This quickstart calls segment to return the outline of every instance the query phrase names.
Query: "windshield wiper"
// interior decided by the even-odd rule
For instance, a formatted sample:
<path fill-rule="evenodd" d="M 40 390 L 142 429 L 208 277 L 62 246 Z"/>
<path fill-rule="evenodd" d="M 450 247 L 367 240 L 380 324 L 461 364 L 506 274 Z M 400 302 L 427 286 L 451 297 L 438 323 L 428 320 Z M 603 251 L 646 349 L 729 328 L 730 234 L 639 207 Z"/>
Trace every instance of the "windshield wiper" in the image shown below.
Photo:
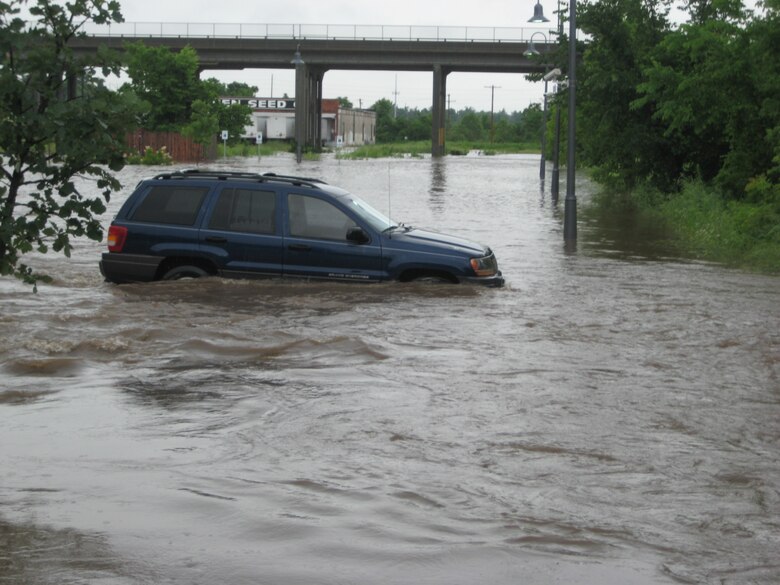
<path fill-rule="evenodd" d="M 399 225 L 392 225 L 382 230 L 382 233 L 390 233 L 399 228 L 400 227 L 402 227 Z"/>

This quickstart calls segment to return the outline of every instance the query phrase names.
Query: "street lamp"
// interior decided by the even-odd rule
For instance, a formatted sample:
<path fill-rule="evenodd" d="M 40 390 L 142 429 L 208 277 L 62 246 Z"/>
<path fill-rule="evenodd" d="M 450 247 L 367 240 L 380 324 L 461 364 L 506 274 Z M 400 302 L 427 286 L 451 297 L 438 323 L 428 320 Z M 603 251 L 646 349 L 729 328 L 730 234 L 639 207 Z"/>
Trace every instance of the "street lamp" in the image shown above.
<path fill-rule="evenodd" d="M 574 242 L 577 238 L 577 218 L 575 184 L 575 136 L 576 126 L 575 122 L 576 112 L 576 99 L 575 95 L 576 79 L 576 0 L 570 0 L 569 29 L 569 85 L 567 159 L 567 187 L 564 211 L 564 242 Z"/>
<path fill-rule="evenodd" d="M 569 0 L 569 50 L 568 83 L 569 96 L 568 105 L 567 173 L 567 187 L 564 211 L 564 242 L 575 242 L 577 237 L 575 180 L 576 110 L 576 97 L 575 93 L 576 79 L 576 0 Z M 534 15 L 528 22 L 550 22 L 543 14 L 540 0 L 537 0 L 534 10 Z M 562 24 L 559 23 L 559 37 L 562 32 Z"/>
<path fill-rule="evenodd" d="M 534 16 L 527 21 L 533 23 L 545 22 L 549 22 L 549 19 L 544 16 L 543 12 L 543 8 L 539 0 L 537 0 L 537 3 L 534 8 Z"/>
<path fill-rule="evenodd" d="M 546 74 L 544 77 L 544 100 L 542 110 L 542 155 L 539 162 L 539 178 L 542 183 L 542 191 L 544 191 L 544 174 L 546 162 L 545 159 L 545 151 L 547 148 L 547 83 L 549 79 Z M 523 52 L 523 56 L 528 60 L 541 54 L 534 45 L 534 37 L 541 34 L 544 39 L 545 44 L 547 44 L 547 36 L 542 32 L 536 32 L 531 35 L 531 39 L 528 43 L 528 48 Z M 534 12 L 541 12 L 541 4 L 537 4 L 537 8 Z M 544 18 L 544 14 L 541 14 L 541 18 Z M 533 18 L 538 18 L 535 14 Z"/>
<path fill-rule="evenodd" d="M 543 184 L 545 179 L 546 147 L 546 142 L 548 90 L 548 81 L 555 80 L 561 75 L 561 69 L 556 68 L 546 73 L 543 77 L 544 83 L 543 119 L 542 125 L 541 148 L 540 177 Z"/>
<path fill-rule="evenodd" d="M 547 42 L 547 37 L 543 32 L 537 31 L 532 34 L 527 47 L 523 54 L 526 58 L 530 58 L 541 54 L 536 48 L 533 40 L 536 35 L 541 35 L 544 39 L 545 45 Z"/>

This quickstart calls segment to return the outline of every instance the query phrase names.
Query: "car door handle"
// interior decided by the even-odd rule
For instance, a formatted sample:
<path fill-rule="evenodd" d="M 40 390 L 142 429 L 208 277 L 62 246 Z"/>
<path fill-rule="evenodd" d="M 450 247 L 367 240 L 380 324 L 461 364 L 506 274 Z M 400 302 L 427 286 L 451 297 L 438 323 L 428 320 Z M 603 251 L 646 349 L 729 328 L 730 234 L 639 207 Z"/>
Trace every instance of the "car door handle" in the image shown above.
<path fill-rule="evenodd" d="M 292 251 L 310 251 L 311 247 L 307 245 L 303 244 L 292 244 L 288 246 L 288 249 Z"/>
<path fill-rule="evenodd" d="M 211 236 L 205 238 L 205 241 L 209 243 L 225 243 L 227 242 L 227 238 L 223 237 Z"/>

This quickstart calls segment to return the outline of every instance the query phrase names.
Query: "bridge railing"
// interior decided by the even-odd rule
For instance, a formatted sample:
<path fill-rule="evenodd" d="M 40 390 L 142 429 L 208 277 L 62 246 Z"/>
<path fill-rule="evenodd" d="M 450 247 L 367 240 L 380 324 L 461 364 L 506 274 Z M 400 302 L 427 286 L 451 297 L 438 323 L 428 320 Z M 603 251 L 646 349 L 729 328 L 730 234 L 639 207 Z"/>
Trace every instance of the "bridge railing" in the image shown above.
<path fill-rule="evenodd" d="M 477 27 L 431 26 L 369 25 L 343 25 L 224 23 L 153 22 L 127 22 L 109 25 L 87 25 L 85 33 L 94 36 L 127 37 L 236 38 L 250 39 L 255 38 L 313 40 L 383 40 L 408 41 L 514 42 L 528 42 L 534 34 L 542 34 L 550 42 L 554 42 L 555 32 L 544 29 L 527 27 Z"/>

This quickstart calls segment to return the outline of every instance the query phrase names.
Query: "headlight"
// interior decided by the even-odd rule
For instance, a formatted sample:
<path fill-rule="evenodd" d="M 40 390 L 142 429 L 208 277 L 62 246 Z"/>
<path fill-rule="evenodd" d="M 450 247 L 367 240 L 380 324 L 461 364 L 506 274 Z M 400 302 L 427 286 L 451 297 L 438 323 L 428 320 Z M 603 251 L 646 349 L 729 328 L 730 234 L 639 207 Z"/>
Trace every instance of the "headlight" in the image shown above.
<path fill-rule="evenodd" d="M 470 261 L 471 266 L 475 273 L 479 277 L 487 277 L 495 275 L 498 271 L 496 258 L 492 253 L 488 256 L 477 258 L 472 258 Z"/>

